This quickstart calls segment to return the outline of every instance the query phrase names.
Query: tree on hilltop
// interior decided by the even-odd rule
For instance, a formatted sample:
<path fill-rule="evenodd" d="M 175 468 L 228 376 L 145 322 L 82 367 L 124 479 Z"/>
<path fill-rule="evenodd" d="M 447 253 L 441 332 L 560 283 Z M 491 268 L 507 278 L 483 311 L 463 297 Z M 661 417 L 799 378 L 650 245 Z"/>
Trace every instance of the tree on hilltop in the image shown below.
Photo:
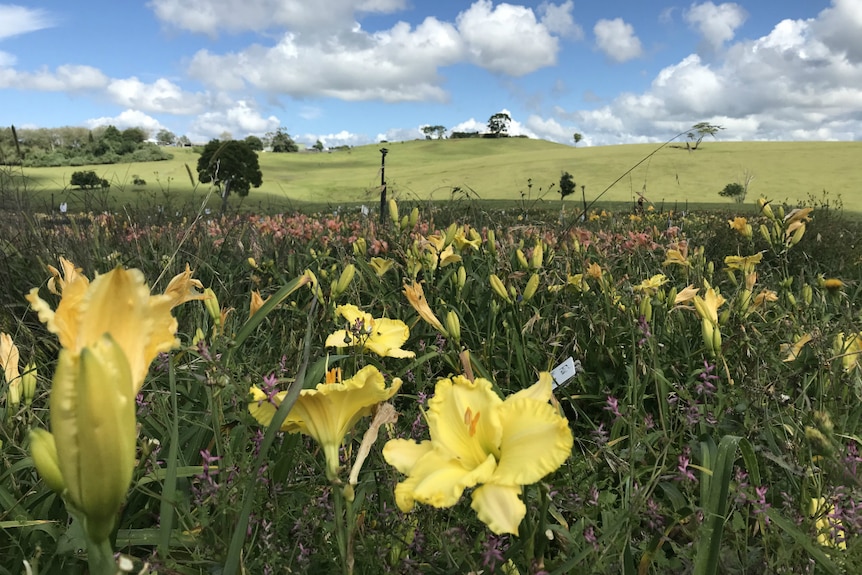
<path fill-rule="evenodd" d="M 221 188 L 222 212 L 226 211 L 228 197 L 232 191 L 243 197 L 247 196 L 252 186 L 256 188 L 262 184 L 262 176 L 257 153 L 244 141 L 231 140 L 224 142 L 214 138 L 205 146 L 198 160 L 197 169 L 200 183 L 212 183 Z"/>
<path fill-rule="evenodd" d="M 508 129 L 509 125 L 512 121 L 510 115 L 504 112 L 500 112 L 492 115 L 489 119 L 487 124 L 489 133 L 490 133 L 496 137 L 504 137 L 508 135 Z"/>
<path fill-rule="evenodd" d="M 272 151 L 278 153 L 289 153 L 298 152 L 299 148 L 298 146 L 289 134 L 284 128 L 279 128 L 274 132 L 268 132 L 265 137 Z"/>
<path fill-rule="evenodd" d="M 162 128 L 164 129 L 159 130 L 156 136 L 156 140 L 159 146 L 168 146 L 173 145 L 176 141 L 176 137 L 174 133 L 169 130 Z"/>
<path fill-rule="evenodd" d="M 717 132 L 724 129 L 722 126 L 711 124 L 707 122 L 701 122 L 694 125 L 688 133 L 687 137 L 690 142 L 693 141 L 695 145 L 690 145 L 689 141 L 686 144 L 687 149 L 692 150 L 696 150 L 706 135 L 710 135 L 714 137 Z"/>
<path fill-rule="evenodd" d="M 432 136 L 436 136 L 436 139 L 443 139 L 447 130 L 445 126 L 439 125 L 428 125 L 421 128 L 427 139 L 432 139 Z"/>

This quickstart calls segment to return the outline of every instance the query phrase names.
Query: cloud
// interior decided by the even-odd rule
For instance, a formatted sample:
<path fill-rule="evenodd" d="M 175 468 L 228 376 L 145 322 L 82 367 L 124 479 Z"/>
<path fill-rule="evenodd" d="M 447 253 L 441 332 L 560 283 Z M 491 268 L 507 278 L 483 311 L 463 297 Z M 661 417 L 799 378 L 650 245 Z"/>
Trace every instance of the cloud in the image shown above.
<path fill-rule="evenodd" d="M 101 71 L 91 66 L 77 65 L 60 65 L 54 71 L 44 68 L 36 72 L 23 72 L 10 68 L 0 67 L 0 89 L 11 89 L 63 92 L 71 92 L 101 89 L 107 85 L 108 79 Z"/>
<path fill-rule="evenodd" d="M 123 129 L 133 127 L 139 127 L 149 132 L 150 135 L 153 135 L 163 128 L 162 124 L 154 118 L 138 110 L 128 109 L 114 117 L 103 117 L 86 120 L 85 125 L 91 129 L 95 127 L 113 125 L 119 129 Z"/>
<path fill-rule="evenodd" d="M 353 101 L 367 100 L 398 101 L 446 101 L 447 94 L 438 85 L 437 67 L 457 62 L 462 52 L 462 44 L 453 26 L 429 16 L 414 29 L 402 21 L 389 30 L 370 34 L 358 27 L 338 33 L 326 39 L 305 43 L 295 34 L 287 33 L 271 49 L 256 44 L 240 52 L 220 56 L 204 50 L 193 56 L 188 72 L 202 82 L 223 90 L 237 90 L 247 85 L 275 94 L 284 94 L 299 98 L 317 96 Z"/>
<path fill-rule="evenodd" d="M 689 24 L 697 29 L 712 50 L 719 50 L 727 42 L 733 39 L 735 32 L 747 19 L 748 14 L 742 7 L 735 3 L 725 3 L 716 5 L 709 1 L 701 4 L 693 4 L 684 14 L 684 18 Z"/>
<path fill-rule="evenodd" d="M 812 27 L 813 31 L 821 38 L 824 44 L 837 53 L 844 53 L 850 61 L 856 64 L 862 63 L 862 42 L 858 41 L 862 33 L 862 0 L 833 0 L 832 7 L 822 11 Z"/>
<path fill-rule="evenodd" d="M 642 47 L 639 38 L 635 35 L 633 26 L 625 22 L 620 17 L 612 20 L 601 19 L 594 25 L 594 32 L 599 49 L 615 62 L 623 62 L 642 56 Z"/>
<path fill-rule="evenodd" d="M 52 27 L 54 26 L 54 21 L 47 11 L 40 9 L 33 9 L 15 5 L 8 5 L 0 4 L 0 40 L 10 37 Z"/>
<path fill-rule="evenodd" d="M 513 117 L 510 111 L 504 108 L 498 112 L 509 115 L 511 119 L 508 128 L 508 134 L 511 136 L 526 136 L 532 138 L 540 137 L 528 126 L 523 124 Z M 478 121 L 474 118 L 470 118 L 469 120 L 463 121 L 450 128 L 452 132 L 475 132 L 484 133 L 488 132 L 488 125 L 487 121 Z"/>
<path fill-rule="evenodd" d="M 250 134 L 260 135 L 279 127 L 280 121 L 276 116 L 262 117 L 249 101 L 241 100 L 224 110 L 209 112 L 202 114 L 193 121 L 190 131 L 198 138 L 193 141 L 201 141 L 217 137 L 225 132 L 231 133 L 235 138 L 240 139 Z"/>
<path fill-rule="evenodd" d="M 539 11 L 542 15 L 541 20 L 542 25 L 551 33 L 563 37 L 567 37 L 577 41 L 583 39 L 583 29 L 574 20 L 572 14 L 573 8 L 573 4 L 572 0 L 566 0 L 563 4 L 557 5 L 547 2 L 543 2 L 539 7 Z"/>
<path fill-rule="evenodd" d="M 309 34 L 320 32 L 330 33 L 333 29 L 349 28 L 360 14 L 392 13 L 406 8 L 406 0 L 320 0 L 313 2 L 302 0 L 152 0 L 149 4 L 157 17 L 167 25 L 194 32 L 215 36 L 221 31 L 232 33 L 250 31 L 257 32 L 274 29 L 301 30 Z"/>
<path fill-rule="evenodd" d="M 10 68 L 16 64 L 17 58 L 12 54 L 0 50 L 0 71 L 4 68 Z"/>
<path fill-rule="evenodd" d="M 534 12 L 529 8 L 503 3 L 493 7 L 491 0 L 477 0 L 468 9 L 457 16 L 456 23 L 459 33 L 465 44 L 470 61 L 493 72 L 517 76 L 521 76 L 541 68 L 555 64 L 558 50 L 558 39 L 554 37 L 544 23 L 537 22 Z M 554 12 L 566 11 L 564 7 L 545 8 Z"/>
<path fill-rule="evenodd" d="M 644 93 L 623 93 L 609 103 L 591 110 L 556 111 L 554 118 L 575 125 L 596 144 L 608 144 L 641 140 L 662 141 L 700 121 L 707 121 L 724 126 L 722 139 L 761 140 L 786 139 L 859 139 L 862 134 L 862 60 L 854 59 L 855 44 L 842 40 L 841 31 L 862 35 L 862 22 L 854 23 L 847 0 L 833 0 L 833 5 L 813 19 L 781 21 L 767 34 L 759 38 L 735 42 L 726 47 L 719 61 L 709 64 L 694 53 L 661 70 Z"/>
<path fill-rule="evenodd" d="M 534 114 L 529 116 L 525 124 L 527 128 L 534 133 L 536 137 L 555 142 L 562 143 L 572 143 L 575 130 L 564 127 L 556 120 L 552 118 L 546 119 Z"/>
<path fill-rule="evenodd" d="M 385 141 L 389 142 L 408 141 L 419 139 L 425 139 L 425 135 L 418 126 L 417 128 L 396 128 L 387 130 L 385 133 L 377 133 L 376 142 Z"/>
<path fill-rule="evenodd" d="M 150 84 L 143 83 L 136 76 L 125 79 L 114 79 L 107 85 L 107 92 L 110 98 L 119 105 L 151 112 L 177 114 L 182 115 L 198 113 L 205 107 L 205 96 L 199 93 L 195 94 L 184 92 L 180 87 L 166 79 L 161 78 Z"/>

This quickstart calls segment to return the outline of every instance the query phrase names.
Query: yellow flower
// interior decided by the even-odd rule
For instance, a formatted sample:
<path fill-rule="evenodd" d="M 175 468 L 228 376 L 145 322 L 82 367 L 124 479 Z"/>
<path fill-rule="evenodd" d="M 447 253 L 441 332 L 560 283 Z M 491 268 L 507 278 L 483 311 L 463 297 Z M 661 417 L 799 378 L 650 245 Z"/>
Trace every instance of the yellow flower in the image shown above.
<path fill-rule="evenodd" d="M 760 209 L 763 213 L 765 215 L 770 219 L 774 220 L 775 218 L 774 213 L 770 205 L 771 201 L 767 201 L 765 198 L 761 197 L 758 200 L 758 205 Z"/>
<path fill-rule="evenodd" d="M 493 532 L 517 534 L 519 525 L 527 510 L 520 498 L 523 485 L 535 483 L 561 466 L 569 456 L 573 445 L 573 437 L 567 422 L 549 402 L 551 395 L 551 375 L 545 371 L 534 385 L 503 400 L 493 391 L 491 382 L 481 378 L 471 381 L 461 376 L 438 381 L 427 415 L 430 438 L 419 443 L 403 439 L 390 440 L 382 450 L 386 461 L 408 477 L 395 488 L 396 503 L 402 511 L 410 511 L 416 502 L 439 507 L 450 507 L 457 503 L 465 489 L 472 488 L 472 507 Z"/>
<path fill-rule="evenodd" d="M 78 352 L 67 349 L 61 350 L 51 392 L 50 417 L 52 432 L 56 446 L 57 463 L 65 485 L 64 496 L 69 504 L 84 515 L 86 531 L 93 541 L 103 541 L 109 537 L 130 484 L 135 464 L 136 441 L 135 390 L 132 383 L 132 372 L 123 349 L 108 333 Z M 65 297 L 71 285 L 64 290 Z"/>
<path fill-rule="evenodd" d="M 814 209 L 810 207 L 805 208 L 796 208 L 786 215 L 784 220 L 785 226 L 789 226 L 796 222 L 806 222 L 811 220 L 808 216 Z"/>
<path fill-rule="evenodd" d="M 366 366 L 349 379 L 342 382 L 318 384 L 315 389 L 304 389 L 281 426 L 282 431 L 307 434 L 323 447 L 327 465 L 327 478 L 334 479 L 337 475 L 339 459 L 338 454 L 339 448 L 346 435 L 361 418 L 371 413 L 374 406 L 391 398 L 401 386 L 402 381 L 398 378 L 392 380 L 391 386 L 387 388 L 382 374 L 373 366 Z M 254 400 L 248 404 L 251 415 L 262 425 L 269 425 L 278 407 L 286 395 L 287 391 L 279 392 L 269 400 L 263 391 L 254 386 L 250 390 Z"/>
<path fill-rule="evenodd" d="M 685 303 L 692 301 L 699 291 L 700 290 L 692 285 L 688 285 L 675 296 L 674 301 L 674 305 Z"/>
<path fill-rule="evenodd" d="M 746 238 L 752 238 L 753 232 L 751 225 L 747 223 L 747 219 L 744 217 L 737 217 L 732 220 L 728 220 L 730 228 L 736 231 L 741 235 Z"/>
<path fill-rule="evenodd" d="M 597 280 L 601 280 L 603 276 L 603 271 L 600 265 L 594 262 L 587 267 L 586 274 L 587 276 Z"/>
<path fill-rule="evenodd" d="M 391 260 L 378 257 L 372 257 L 370 262 L 370 266 L 375 272 L 378 277 L 382 277 L 392 266 L 394 262 Z"/>
<path fill-rule="evenodd" d="M 830 291 L 835 292 L 843 289 L 845 285 L 843 281 L 837 278 L 828 278 L 820 280 L 822 287 Z"/>
<path fill-rule="evenodd" d="M 5 375 L 5 381 L 11 385 L 14 380 L 18 379 L 20 374 L 19 367 L 20 354 L 10 335 L 6 333 L 0 333 L 0 366 L 3 370 Z"/>
<path fill-rule="evenodd" d="M 253 290 L 250 297 L 249 314 L 249 318 L 256 314 L 263 305 L 269 300 L 271 296 L 264 299 L 258 290 Z"/>
<path fill-rule="evenodd" d="M 786 357 L 782 360 L 785 362 L 791 362 L 796 360 L 799 356 L 803 347 L 813 339 L 812 334 L 807 333 L 799 337 L 793 344 L 781 344 L 780 349 L 782 354 L 786 354 Z"/>
<path fill-rule="evenodd" d="M 447 331 L 431 309 L 424 294 L 424 290 L 421 283 L 414 282 L 410 285 L 405 284 L 403 287 L 403 292 L 411 305 L 421 318 L 445 336 L 448 336 Z"/>
<path fill-rule="evenodd" d="M 651 278 L 644 280 L 639 284 L 633 287 L 633 290 L 643 292 L 648 295 L 654 295 L 660 287 L 669 281 L 664 274 L 654 274 Z"/>
<path fill-rule="evenodd" d="M 755 297 L 753 302 L 755 307 L 759 306 L 763 306 L 769 302 L 774 302 L 778 300 L 778 296 L 776 292 L 772 290 L 765 289 L 758 293 Z"/>
<path fill-rule="evenodd" d="M 481 237 L 475 231 L 471 229 L 471 239 L 467 239 L 465 234 L 463 228 L 459 228 L 453 239 L 454 242 L 459 251 L 463 252 L 465 249 L 470 248 L 478 250 L 482 243 Z"/>
<path fill-rule="evenodd" d="M 699 296 L 695 295 L 693 299 L 695 307 L 700 317 L 704 320 L 708 321 L 713 325 L 718 325 L 718 315 L 717 311 L 726 301 L 724 297 L 717 293 L 711 286 L 706 291 L 703 298 Z"/>
<path fill-rule="evenodd" d="M 735 270 L 739 270 L 745 273 L 750 273 L 754 268 L 758 264 L 762 261 L 763 255 L 763 251 L 756 254 L 748 256 L 726 256 L 724 262 L 728 269 Z"/>
<path fill-rule="evenodd" d="M 409 337 L 409 329 L 403 321 L 384 318 L 374 318 L 369 314 L 361 311 L 356 305 L 347 304 L 336 307 L 336 314 L 344 318 L 348 324 L 349 328 L 336 331 L 327 338 L 325 343 L 326 347 L 338 347 L 357 346 L 370 351 L 382 357 L 409 358 L 416 356 L 414 352 L 400 349 Z"/>
<path fill-rule="evenodd" d="M 679 249 L 668 249 L 666 253 L 666 258 L 662 265 L 664 266 L 673 265 L 692 266 L 688 258 L 688 251 L 687 244 L 681 244 Z"/>
<path fill-rule="evenodd" d="M 170 311 L 182 298 L 179 292 L 166 295 L 151 295 L 141 272 L 135 269 L 124 269 L 119 267 L 90 281 L 80 274 L 63 286 L 61 299 L 55 311 L 39 295 L 37 287 L 25 296 L 49 331 L 57 335 L 61 346 L 75 354 L 86 348 L 91 347 L 107 333 L 124 352 L 131 368 L 133 389 L 136 394 L 141 388 L 150 364 L 158 353 L 167 351 L 180 345 L 176 338 L 177 322 Z"/>
<path fill-rule="evenodd" d="M 61 271 L 49 264 L 47 267 L 52 276 L 48 281 L 47 286 L 50 292 L 56 295 L 60 295 L 66 285 L 83 277 L 85 281 L 89 281 L 86 277 L 82 275 L 82 269 L 75 266 L 72 262 L 61 256 L 60 261 Z"/>
<path fill-rule="evenodd" d="M 198 280 L 193 278 L 189 264 L 186 264 L 186 270 L 173 277 L 165 290 L 164 295 L 170 297 L 172 302 L 171 307 L 175 307 L 186 302 L 196 300 L 204 300 L 208 297 L 201 291 L 197 291 L 204 289 L 202 283 Z"/>
<path fill-rule="evenodd" d="M 835 548 L 846 551 L 845 532 L 843 528 L 843 524 L 840 519 L 829 519 L 835 510 L 834 505 L 827 503 L 825 498 L 820 497 L 818 498 L 812 498 L 809 509 L 809 514 L 815 521 L 815 528 L 817 532 L 817 542 L 822 546 Z"/>
<path fill-rule="evenodd" d="M 62 493 L 65 488 L 65 483 L 59 468 L 59 457 L 57 453 L 56 444 L 53 435 L 46 430 L 38 428 L 32 428 L 29 433 L 30 441 L 30 453 L 39 475 L 51 490 Z"/>

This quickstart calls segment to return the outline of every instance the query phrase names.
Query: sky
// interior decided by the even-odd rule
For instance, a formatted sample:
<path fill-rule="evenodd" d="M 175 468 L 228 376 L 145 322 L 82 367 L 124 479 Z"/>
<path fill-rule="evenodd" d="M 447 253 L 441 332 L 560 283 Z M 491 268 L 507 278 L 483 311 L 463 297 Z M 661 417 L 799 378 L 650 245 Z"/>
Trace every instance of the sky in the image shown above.
<path fill-rule="evenodd" d="M 862 0 L 747 0 L 723 3 L 664 0 L 463 1 L 409 0 L 30 0 L 12 4 L 0 0 L 0 124 L 23 128 L 114 125 L 121 129 L 139 125 L 154 135 L 163 128 L 201 143 L 227 132 L 237 139 L 285 128 L 299 143 L 339 146 L 421 138 L 423 125 L 442 125 L 453 131 L 483 131 L 491 114 L 506 112 L 513 119 L 508 132 L 573 145 L 575 131 L 584 136 L 579 146 L 663 142 L 703 120 L 722 126 L 720 140 L 862 140 Z"/>

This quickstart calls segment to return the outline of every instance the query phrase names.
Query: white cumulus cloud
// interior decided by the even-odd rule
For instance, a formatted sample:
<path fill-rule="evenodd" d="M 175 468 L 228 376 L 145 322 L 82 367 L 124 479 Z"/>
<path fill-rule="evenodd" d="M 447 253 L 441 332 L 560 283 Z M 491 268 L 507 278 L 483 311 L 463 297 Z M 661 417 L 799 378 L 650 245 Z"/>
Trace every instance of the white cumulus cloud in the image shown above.
<path fill-rule="evenodd" d="M 31 32 L 36 31 L 54 26 L 54 20 L 48 12 L 42 9 L 35 9 L 22 6 L 5 4 L 0 4 L 0 40 L 10 37 Z"/>
<path fill-rule="evenodd" d="M 134 127 L 141 127 L 151 135 L 153 135 L 163 128 L 162 124 L 156 119 L 139 110 L 127 109 L 118 115 L 113 117 L 102 117 L 86 120 L 85 125 L 90 128 L 112 125 L 119 129 L 124 129 Z"/>
<path fill-rule="evenodd" d="M 619 17 L 612 20 L 601 19 L 594 25 L 594 32 L 598 48 L 614 61 L 623 62 L 640 57 L 643 51 L 640 39 L 636 36 L 633 26 Z"/>
<path fill-rule="evenodd" d="M 150 84 L 142 83 L 136 76 L 124 79 L 113 79 L 107 87 L 107 92 L 113 101 L 122 106 L 158 113 L 185 114 L 192 114 L 200 112 L 204 106 L 204 95 L 185 92 L 178 86 L 166 79 L 161 78 Z"/>
<path fill-rule="evenodd" d="M 735 3 L 725 3 L 717 5 L 709 1 L 699 4 L 694 4 L 684 13 L 684 17 L 687 22 L 698 30 L 712 50 L 718 50 L 727 42 L 733 39 L 736 31 L 747 19 L 747 12 L 739 5 Z"/>
<path fill-rule="evenodd" d="M 263 117 L 255 108 L 252 102 L 240 100 L 230 107 L 222 110 L 207 112 L 198 116 L 192 123 L 191 132 L 197 137 L 195 141 L 215 138 L 225 132 L 230 132 L 236 139 L 241 139 L 250 134 L 260 135 L 278 128 L 280 124 L 279 119 L 274 116 Z"/>

